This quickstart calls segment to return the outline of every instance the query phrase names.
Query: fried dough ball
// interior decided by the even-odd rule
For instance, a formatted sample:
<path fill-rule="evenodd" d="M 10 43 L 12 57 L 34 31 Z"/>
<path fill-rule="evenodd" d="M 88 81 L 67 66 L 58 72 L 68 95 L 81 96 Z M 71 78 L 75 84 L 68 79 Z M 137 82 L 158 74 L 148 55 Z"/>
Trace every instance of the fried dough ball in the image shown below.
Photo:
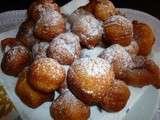
<path fill-rule="evenodd" d="M 16 46 L 15 46 L 6 52 L 3 57 L 1 64 L 2 71 L 7 74 L 10 75 L 17 76 L 24 68 L 25 67 L 29 65 L 31 63 L 32 59 L 30 51 L 24 47 L 20 45 Z"/>
<path fill-rule="evenodd" d="M 23 103 L 32 108 L 36 108 L 40 106 L 42 104 L 47 101 L 50 101 L 54 96 L 54 94 L 45 94 L 40 92 L 33 89 L 28 82 L 29 76 L 29 68 L 26 68 L 20 73 L 18 81 L 16 85 L 16 93 L 18 96 L 23 102 Z"/>
<path fill-rule="evenodd" d="M 16 38 L 7 38 L 2 40 L 1 41 L 1 48 L 4 53 L 6 52 L 14 46 L 18 44 L 17 43 Z"/>
<path fill-rule="evenodd" d="M 145 69 L 135 69 L 131 70 L 129 69 L 125 71 L 122 78 L 128 85 L 131 85 L 137 87 L 142 87 L 150 84 L 150 80 L 152 79 L 152 74 L 151 76 L 150 72 Z"/>
<path fill-rule="evenodd" d="M 32 47 L 36 42 L 37 41 L 39 40 L 35 38 L 33 34 L 33 31 L 35 24 L 32 20 L 27 20 L 25 21 L 20 25 L 19 30 L 16 36 L 17 41 L 21 42 L 22 44 L 28 48 L 32 48 Z"/>
<path fill-rule="evenodd" d="M 65 79 L 65 71 L 63 67 L 63 66 L 60 65 L 56 60 L 49 58 L 42 58 L 35 60 L 31 66 L 30 76 L 30 80 L 29 78 L 31 84 L 35 89 L 45 93 L 49 93 L 54 91 L 54 90 L 58 89 Z"/>
<path fill-rule="evenodd" d="M 38 0 L 40 1 L 36 1 L 32 3 L 29 7 L 27 11 L 27 13 L 29 17 L 30 18 L 35 21 L 39 20 L 42 15 L 45 14 L 46 11 L 56 11 L 54 10 L 59 11 L 60 11 L 60 10 L 59 6 L 55 3 L 48 2 L 50 1 L 48 0 L 49 1 L 45 0 Z"/>
<path fill-rule="evenodd" d="M 131 69 L 127 69 L 119 76 L 119 80 L 120 79 L 126 82 L 127 84 L 138 87 L 142 87 L 148 85 L 152 85 L 156 87 L 156 88 L 160 88 L 160 71 L 159 67 L 155 64 L 155 62 L 149 59 L 145 58 L 141 56 L 140 56 L 133 58 L 135 59 L 134 62 L 136 62 L 135 67 L 136 68 Z"/>
<path fill-rule="evenodd" d="M 107 0 L 91 0 L 89 4 L 83 8 L 89 11 L 95 15 L 95 17 L 103 21 L 109 18 L 110 16 L 115 15 L 116 12 L 115 7 L 111 1 Z"/>
<path fill-rule="evenodd" d="M 34 60 L 41 58 L 46 58 L 47 56 L 47 50 L 49 46 L 49 43 L 47 42 L 39 42 L 41 43 L 37 43 L 33 46 L 32 51 Z"/>
<path fill-rule="evenodd" d="M 57 11 L 46 11 L 37 22 L 35 26 L 34 33 L 36 37 L 45 41 L 51 41 L 51 39 L 52 39 L 61 33 L 63 33 L 65 30 L 65 24 L 64 19 L 61 14 Z"/>
<path fill-rule="evenodd" d="M 115 12 L 115 8 L 112 2 L 108 0 L 97 0 L 97 3 L 94 9 L 94 13 L 96 17 L 97 18 L 103 21 L 109 18 L 109 17 L 114 15 L 116 11 Z"/>
<path fill-rule="evenodd" d="M 75 59 L 79 58 L 80 54 L 81 47 L 79 42 L 79 38 L 76 34 L 69 32 L 65 32 L 67 33 L 63 33 L 58 36 L 52 40 L 52 41 L 49 46 L 48 51 L 48 57 L 52 58 L 56 60 L 61 64 L 65 64 L 69 65 L 72 64 Z"/>
<path fill-rule="evenodd" d="M 97 20 L 91 15 L 81 15 L 80 14 L 79 19 L 75 20 L 72 24 L 72 31 L 77 34 L 80 38 L 80 41 L 81 45 L 82 45 L 88 48 L 92 48 L 96 46 L 100 41 L 102 38 L 103 29 L 102 28 L 101 23 Z"/>
<path fill-rule="evenodd" d="M 137 55 L 139 51 L 139 47 L 137 42 L 134 40 L 132 40 L 130 44 L 131 45 L 126 46 L 125 48 L 128 53 L 132 55 Z"/>
<path fill-rule="evenodd" d="M 51 114 L 54 119 L 55 120 L 88 120 L 88 119 L 90 115 L 90 107 L 86 105 L 78 99 L 68 90 L 66 91 L 62 94 L 54 101 L 53 102 L 51 108 L 50 107 Z"/>
<path fill-rule="evenodd" d="M 67 79 L 68 88 L 71 90 L 74 95 L 85 103 L 91 105 L 98 103 L 105 95 L 105 91 L 110 87 L 113 81 L 114 77 L 114 73 L 111 65 L 106 61 L 100 58 L 83 58 L 76 60 L 71 66 L 69 69 Z"/>
<path fill-rule="evenodd" d="M 139 46 L 139 50 L 138 54 L 141 55 L 146 56 L 151 52 L 152 48 L 153 45 L 155 41 L 155 37 L 153 32 L 149 25 L 148 25 L 144 23 L 140 23 L 136 21 L 133 22 L 134 33 L 134 37 L 137 42 Z"/>
<path fill-rule="evenodd" d="M 131 55 L 121 46 L 117 44 L 115 44 L 111 46 L 104 50 L 99 56 L 101 58 L 102 58 L 107 61 L 111 64 L 113 65 L 113 67 L 115 74 L 116 78 L 120 78 L 119 77 L 123 72 L 125 69 L 130 68 L 130 69 L 134 68 L 135 65 L 133 60 L 132 59 Z"/>
<path fill-rule="evenodd" d="M 160 87 L 160 69 L 158 65 L 153 61 L 149 59 L 148 58 L 145 62 L 145 66 L 144 66 L 152 75 L 153 76 L 151 80 L 151 84 L 157 88 L 159 89 Z"/>
<path fill-rule="evenodd" d="M 106 95 L 100 103 L 100 106 L 105 110 L 109 112 L 117 112 L 123 109 L 127 103 L 128 100 L 130 96 L 130 91 L 128 87 L 123 81 L 115 80 L 112 86 L 107 90 Z"/>
<path fill-rule="evenodd" d="M 123 46 L 125 46 L 129 45 L 131 41 L 133 38 L 133 27 L 132 22 L 125 18 L 125 17 L 118 15 L 114 15 L 116 16 L 113 16 L 108 19 L 104 22 L 104 32 L 106 36 L 107 39 L 104 40 L 109 41 L 113 44 L 119 44 Z"/>

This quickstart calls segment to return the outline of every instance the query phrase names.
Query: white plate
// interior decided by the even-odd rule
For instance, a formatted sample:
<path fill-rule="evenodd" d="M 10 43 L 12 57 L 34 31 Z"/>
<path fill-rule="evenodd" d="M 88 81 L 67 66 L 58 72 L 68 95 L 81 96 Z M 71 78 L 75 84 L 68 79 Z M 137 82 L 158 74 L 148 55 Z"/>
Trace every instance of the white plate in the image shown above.
<path fill-rule="evenodd" d="M 151 86 L 147 86 L 142 88 L 129 87 L 131 91 L 131 96 L 126 106 L 122 111 L 115 113 L 108 113 L 104 111 L 100 112 L 98 111 L 96 107 L 91 107 L 91 115 L 90 120 L 141 120 L 151 120 L 154 111 L 155 111 L 159 97 L 158 90 L 157 90 Z M 0 71 L 0 79 L 5 87 L 11 99 L 15 105 L 22 118 L 25 120 L 51 120 L 50 114 L 49 111 L 49 107 L 51 103 L 48 102 L 42 105 L 38 108 L 36 109 L 32 109 L 23 104 L 20 100 L 16 95 L 14 91 L 17 78 L 16 78 L 3 74 L 1 70 Z M 160 65 L 160 60 L 158 56 L 160 56 L 160 30 L 159 32 L 160 26 L 160 21 L 155 18 L 145 13 L 139 11 L 128 9 L 120 9 L 121 12 L 126 14 L 127 17 L 131 20 L 135 19 L 139 21 L 144 22 L 150 25 L 152 28 L 155 34 L 156 38 L 156 43 L 153 49 L 152 53 L 150 57 L 158 64 Z M 12 30 L 7 32 L 0 34 L 0 40 L 1 40 L 7 37 L 15 37 L 17 30 Z M 0 51 L 0 62 L 1 60 L 3 55 Z"/>

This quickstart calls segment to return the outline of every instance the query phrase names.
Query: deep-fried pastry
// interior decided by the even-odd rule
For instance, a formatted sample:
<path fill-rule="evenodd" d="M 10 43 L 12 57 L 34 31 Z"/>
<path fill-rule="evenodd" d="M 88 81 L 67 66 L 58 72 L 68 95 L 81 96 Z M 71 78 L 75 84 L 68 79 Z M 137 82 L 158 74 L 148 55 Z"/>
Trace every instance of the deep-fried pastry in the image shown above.
<path fill-rule="evenodd" d="M 51 58 L 42 58 L 35 60 L 32 64 L 30 70 L 31 68 L 30 75 L 30 80 L 29 78 L 30 83 L 35 89 L 45 93 L 49 93 L 54 91 L 54 90 L 58 89 L 65 79 L 65 71 L 63 67 L 64 66 L 62 66 L 55 60 Z"/>
<path fill-rule="evenodd" d="M 52 3 L 48 1 L 50 0 L 38 0 L 40 1 L 36 1 L 32 3 L 29 7 L 27 11 L 27 13 L 30 19 L 34 20 L 35 21 L 39 20 L 42 15 L 45 14 L 46 11 L 55 11 L 53 10 L 59 11 L 59 7 L 56 3 Z"/>
<path fill-rule="evenodd" d="M 149 59 L 145 60 L 145 62 L 144 67 L 152 74 L 152 78 L 150 82 L 151 82 L 152 85 L 159 89 L 160 87 L 160 69 L 158 65 L 153 61 L 150 59 Z"/>
<path fill-rule="evenodd" d="M 59 96 L 55 101 L 54 100 L 50 109 L 51 113 L 51 114 L 54 119 L 55 120 L 88 120 L 88 119 L 90 115 L 90 107 L 86 105 L 78 99 L 68 90 L 66 91 Z"/>
<path fill-rule="evenodd" d="M 141 55 L 146 56 L 151 52 L 152 48 L 153 45 L 155 41 L 155 37 L 153 32 L 149 25 L 148 25 L 144 23 L 139 23 L 138 21 L 134 21 L 133 23 L 134 33 L 134 38 L 137 42 L 139 46 L 139 50 L 138 54 Z"/>
<path fill-rule="evenodd" d="M 109 112 L 117 112 L 123 109 L 127 103 L 128 99 L 129 99 L 130 93 L 128 86 L 122 81 L 116 80 L 114 80 L 113 85 L 106 91 L 106 95 L 100 103 L 100 106 L 105 110 Z"/>
<path fill-rule="evenodd" d="M 129 85 L 137 87 L 142 87 L 150 84 L 150 80 L 152 80 L 152 76 L 149 71 L 148 71 L 145 69 L 135 69 L 131 70 L 129 69 L 125 71 L 124 72 L 123 76 L 121 76 L 121 79 L 127 83 Z"/>
<path fill-rule="evenodd" d="M 76 34 L 69 32 L 65 32 L 67 33 L 63 33 L 58 36 L 52 40 L 52 41 L 49 46 L 47 54 L 49 55 L 47 56 L 56 60 L 61 64 L 65 64 L 69 65 L 73 63 L 75 59 L 78 59 L 80 55 L 81 45 L 80 47 L 79 38 Z"/>
<path fill-rule="evenodd" d="M 81 45 L 82 45 L 88 48 L 92 48 L 96 46 L 100 41 L 102 38 L 103 29 L 102 28 L 101 23 L 92 16 L 93 15 L 88 14 L 86 15 L 79 15 L 79 19 L 74 20 L 72 24 L 72 31 L 75 33 L 80 37 L 80 41 Z"/>
<path fill-rule="evenodd" d="M 134 57 L 133 59 L 135 63 L 135 67 L 131 69 L 128 69 L 124 70 L 124 72 L 119 76 L 119 80 L 120 79 L 126 82 L 127 84 L 138 87 L 142 87 L 148 85 L 152 85 L 156 87 L 157 88 L 159 88 L 160 86 L 160 71 L 159 67 L 155 64 L 155 62 L 149 59 L 145 58 L 141 56 L 137 56 L 139 57 Z"/>
<path fill-rule="evenodd" d="M 77 60 L 71 65 L 71 66 L 69 69 L 67 79 L 67 83 L 69 88 L 75 96 L 81 100 L 85 103 L 90 105 L 98 103 L 105 95 L 105 91 L 110 87 L 113 81 L 114 77 L 114 73 L 111 65 L 106 61 L 100 58 L 82 58 Z"/>
<path fill-rule="evenodd" d="M 133 38 L 133 27 L 132 22 L 125 18 L 125 17 L 119 15 L 115 15 L 113 16 L 112 16 L 106 20 L 105 19 L 104 26 L 104 32 L 106 37 L 105 41 L 109 41 L 113 44 L 119 44 L 123 46 L 125 46 L 129 45 L 131 41 Z"/>
<path fill-rule="evenodd" d="M 29 68 L 26 68 L 20 73 L 18 81 L 16 85 L 16 93 L 18 96 L 23 102 L 23 103 L 32 108 L 36 108 L 38 107 L 45 102 L 49 101 L 54 98 L 54 93 L 46 94 L 40 92 L 35 90 L 35 89 L 32 88 L 28 82 L 29 76 Z"/>
<path fill-rule="evenodd" d="M 84 7 L 83 8 L 88 11 L 95 15 L 95 17 L 103 21 L 109 18 L 110 16 L 115 15 L 116 11 L 114 6 L 112 2 L 108 0 L 90 0 L 90 3 L 88 4 Z"/>
<path fill-rule="evenodd" d="M 57 11 L 55 10 L 51 10 L 53 11 L 46 11 L 40 18 L 36 23 L 34 31 L 34 35 L 38 38 L 45 41 L 50 41 L 55 37 L 61 33 L 63 33 L 65 30 L 65 24 L 64 19 L 61 14 Z"/>
<path fill-rule="evenodd" d="M 24 68 L 25 67 L 29 65 L 31 63 L 32 59 L 30 51 L 26 48 L 24 46 L 18 45 L 19 46 L 15 46 L 6 52 L 3 57 L 1 64 L 2 71 L 7 74 L 10 75 L 17 76 Z"/>

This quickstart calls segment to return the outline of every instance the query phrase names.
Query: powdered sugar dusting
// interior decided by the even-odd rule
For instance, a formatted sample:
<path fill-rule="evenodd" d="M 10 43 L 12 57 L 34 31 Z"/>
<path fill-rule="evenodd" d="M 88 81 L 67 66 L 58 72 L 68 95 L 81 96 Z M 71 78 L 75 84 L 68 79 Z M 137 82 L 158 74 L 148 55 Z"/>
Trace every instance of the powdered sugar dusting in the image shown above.
<path fill-rule="evenodd" d="M 111 46 L 105 50 L 100 54 L 100 57 L 106 60 L 110 63 L 112 63 L 117 60 L 121 63 L 118 64 L 123 64 L 121 65 L 125 68 L 132 68 L 134 67 L 134 63 L 131 56 L 130 55 L 123 47 L 117 44 L 115 44 Z"/>
<path fill-rule="evenodd" d="M 50 11 L 52 10 L 48 11 L 44 11 L 40 18 L 37 22 L 36 26 L 35 27 L 38 27 L 38 25 L 42 25 L 47 27 L 57 25 L 61 19 L 63 19 L 62 15 L 57 11 L 54 10 Z M 34 28 L 36 29 L 38 28 Z"/>
<path fill-rule="evenodd" d="M 10 61 L 16 61 L 17 56 L 26 54 L 27 56 L 29 53 L 25 47 L 18 45 L 20 46 L 16 46 L 11 49 L 7 52 L 8 56 L 9 56 L 7 60 Z"/>
<path fill-rule="evenodd" d="M 96 48 L 88 49 L 82 49 L 81 52 L 80 56 L 81 58 L 88 57 L 98 57 L 103 50 L 104 52 L 104 48 L 100 47 L 94 47 Z"/>
<path fill-rule="evenodd" d="M 64 48 L 74 56 L 76 53 L 76 48 L 78 43 L 79 45 L 79 37 L 76 35 L 70 32 L 65 32 L 67 33 L 63 33 L 61 34 L 52 41 L 52 45 L 55 46 L 59 45 L 57 46 L 62 47 Z"/>
<path fill-rule="evenodd" d="M 103 31 L 101 23 L 96 19 L 92 16 L 90 15 L 81 15 L 79 19 L 73 23 L 73 31 L 77 29 L 76 27 L 80 26 L 84 29 L 85 29 L 84 31 L 86 32 L 82 33 L 81 34 L 81 38 L 82 38 L 86 37 L 84 38 L 89 39 L 91 37 L 98 36 L 96 35 L 101 36 L 103 32 Z"/>
<path fill-rule="evenodd" d="M 37 43 L 33 46 L 32 50 L 33 56 L 34 58 L 38 58 L 47 57 L 47 52 L 46 54 L 47 50 L 47 47 L 48 49 L 49 43 L 47 42 L 39 42 L 41 43 Z"/>
<path fill-rule="evenodd" d="M 82 15 L 93 15 L 91 13 L 81 8 L 77 10 L 72 13 L 69 17 L 69 21 L 72 23 L 79 19 L 81 16 Z"/>
<path fill-rule="evenodd" d="M 59 80 L 60 76 L 64 76 L 65 71 L 64 70 L 63 66 L 61 66 L 58 62 L 53 59 L 49 58 L 41 58 L 35 61 L 34 62 L 31 67 L 32 71 L 32 73 L 34 76 L 36 72 L 36 75 L 40 75 L 44 74 L 51 77 L 48 77 L 52 80 Z"/>
<path fill-rule="evenodd" d="M 51 57 L 59 61 L 62 61 L 63 59 L 63 62 L 68 59 L 70 61 L 71 59 L 71 62 L 75 59 L 79 58 L 80 53 L 80 49 L 81 49 L 79 41 L 79 37 L 73 33 L 69 32 L 65 32 L 67 33 L 63 33 L 58 36 L 55 39 L 54 38 L 50 44 L 48 51 L 49 49 L 49 57 Z"/>
<path fill-rule="evenodd" d="M 145 61 L 146 61 L 146 57 L 142 56 L 140 56 L 132 55 L 132 58 L 135 64 L 134 68 L 139 68 L 144 67 Z"/>
<path fill-rule="evenodd" d="M 110 71 L 111 67 L 111 65 L 106 61 L 100 58 L 89 58 L 85 57 L 87 58 L 82 58 L 74 62 L 73 65 L 75 64 L 80 66 L 79 71 L 84 71 L 85 69 L 86 73 L 87 74 L 92 76 L 96 76 L 96 75 L 100 76 L 105 74 Z"/>

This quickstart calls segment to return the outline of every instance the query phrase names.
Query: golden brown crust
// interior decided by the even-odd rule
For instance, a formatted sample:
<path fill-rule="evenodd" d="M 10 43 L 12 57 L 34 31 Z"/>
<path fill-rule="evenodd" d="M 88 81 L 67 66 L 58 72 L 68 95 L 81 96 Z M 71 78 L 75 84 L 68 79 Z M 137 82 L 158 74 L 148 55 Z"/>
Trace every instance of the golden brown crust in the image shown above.
<path fill-rule="evenodd" d="M 95 15 L 96 19 L 97 17 L 98 19 L 103 21 L 109 18 L 110 16 L 115 15 L 116 11 L 115 7 L 111 1 L 107 0 L 91 0 L 87 5 L 82 7 L 84 9 L 87 11 L 88 11 Z"/>
<path fill-rule="evenodd" d="M 45 0 L 39 0 L 41 1 L 36 1 L 32 3 L 29 7 L 27 11 L 27 13 L 30 19 L 34 20 L 35 21 L 39 20 L 42 15 L 47 11 L 52 11 L 57 10 L 55 11 L 60 11 L 60 10 L 59 6 L 55 3 L 45 2 Z"/>
<path fill-rule="evenodd" d="M 137 57 L 133 57 L 133 62 L 134 60 L 135 66 L 131 69 L 125 69 L 123 73 L 119 76 L 118 75 L 118 79 L 120 79 L 124 81 L 128 84 L 136 87 L 142 87 L 148 85 L 152 85 L 156 87 L 156 88 L 160 88 L 160 73 L 159 75 L 160 71 L 159 66 L 153 61 L 149 59 L 142 56 L 135 56 Z"/>
<path fill-rule="evenodd" d="M 44 94 L 40 92 L 33 89 L 28 82 L 29 76 L 29 68 L 26 68 L 20 73 L 18 81 L 16 85 L 16 93 L 20 99 L 21 99 L 23 103 L 32 108 L 36 108 L 38 107 L 45 102 L 49 101 L 50 100 L 54 97 L 54 94 L 50 93 L 52 94 Z"/>
<path fill-rule="evenodd" d="M 63 33 L 65 30 L 65 24 L 64 19 L 61 14 L 57 11 L 46 11 L 37 22 L 35 26 L 34 33 L 35 36 L 40 39 L 46 41 L 50 41 L 55 37 L 61 33 Z"/>
<path fill-rule="evenodd" d="M 73 63 L 75 59 L 78 59 L 80 55 L 81 46 L 80 45 L 79 41 L 79 37 L 73 33 L 69 32 L 65 32 L 67 33 L 63 33 L 58 36 L 52 40 L 52 41 L 49 46 L 48 51 L 48 57 L 52 58 L 56 60 L 61 64 L 64 64 L 69 65 Z"/>
<path fill-rule="evenodd" d="M 104 21 L 110 17 L 114 15 L 115 15 L 115 11 L 116 13 L 115 8 L 112 2 L 108 0 L 97 0 L 97 3 L 94 8 L 94 14 L 96 17 L 97 18 L 103 21 Z"/>
<path fill-rule="evenodd" d="M 112 83 L 114 84 L 107 90 L 106 95 L 103 99 L 101 103 L 100 104 L 101 107 L 108 112 L 117 112 L 123 109 L 127 103 L 128 99 L 129 99 L 130 93 L 128 86 L 123 82 L 118 80 L 116 80 Z"/>
<path fill-rule="evenodd" d="M 152 80 L 152 76 L 150 72 L 145 69 L 135 69 L 131 70 L 127 69 L 129 70 L 124 71 L 124 74 L 119 78 L 122 79 L 124 81 L 129 85 L 137 87 L 143 87 L 150 84 L 150 80 Z"/>
<path fill-rule="evenodd" d="M 24 47 L 20 45 L 16 46 L 15 46 L 5 53 L 2 60 L 1 64 L 2 70 L 3 72 L 9 75 L 17 76 L 24 68 L 25 67 L 31 63 L 32 59 L 30 51 L 28 50 Z"/>
<path fill-rule="evenodd" d="M 28 48 L 32 48 L 32 47 L 36 42 L 37 41 L 39 40 L 35 38 L 33 34 L 33 31 L 35 24 L 36 23 L 31 20 L 28 19 L 22 23 L 19 28 L 19 30 L 16 36 L 16 40 L 20 42 L 25 46 Z"/>
<path fill-rule="evenodd" d="M 85 103 L 90 105 L 95 104 L 101 100 L 104 96 L 105 91 L 110 87 L 114 78 L 114 74 L 112 68 L 109 63 L 104 60 L 100 58 L 82 58 L 78 60 L 77 60 L 73 63 L 69 69 L 67 79 L 67 83 L 69 88 L 76 97 L 77 97 Z"/>
<path fill-rule="evenodd" d="M 153 61 L 149 59 L 145 61 L 145 68 L 152 74 L 152 78 L 150 82 L 151 82 L 152 85 L 158 89 L 160 88 L 160 69 L 158 65 L 155 65 L 157 64 Z"/>
<path fill-rule="evenodd" d="M 54 101 L 53 102 L 53 103 L 50 110 L 51 112 L 51 114 L 54 119 L 55 120 L 88 120 L 88 119 L 90 115 L 90 107 L 86 105 L 78 99 L 68 90 L 66 91 L 62 94 Z"/>
<path fill-rule="evenodd" d="M 30 77 L 30 82 L 31 84 L 35 89 L 45 93 L 49 93 L 54 91 L 54 90 L 58 89 L 65 79 L 65 71 L 63 67 L 63 66 L 60 65 L 56 60 L 49 58 L 41 58 L 36 60 L 35 60 L 31 66 Z"/>
<path fill-rule="evenodd" d="M 153 32 L 149 25 L 148 25 L 144 23 L 140 23 L 136 21 L 133 22 L 134 34 L 134 38 L 137 42 L 139 46 L 139 53 L 137 54 L 141 55 L 146 56 L 151 52 L 152 48 L 153 45 L 155 41 L 155 37 Z"/>
<path fill-rule="evenodd" d="M 131 41 L 133 38 L 133 26 L 131 22 L 131 21 L 128 20 L 124 17 L 119 15 L 115 15 L 111 17 L 104 22 L 104 32 L 107 38 L 106 40 L 110 40 L 112 44 L 119 44 L 123 46 L 125 46 L 129 45 Z"/>

